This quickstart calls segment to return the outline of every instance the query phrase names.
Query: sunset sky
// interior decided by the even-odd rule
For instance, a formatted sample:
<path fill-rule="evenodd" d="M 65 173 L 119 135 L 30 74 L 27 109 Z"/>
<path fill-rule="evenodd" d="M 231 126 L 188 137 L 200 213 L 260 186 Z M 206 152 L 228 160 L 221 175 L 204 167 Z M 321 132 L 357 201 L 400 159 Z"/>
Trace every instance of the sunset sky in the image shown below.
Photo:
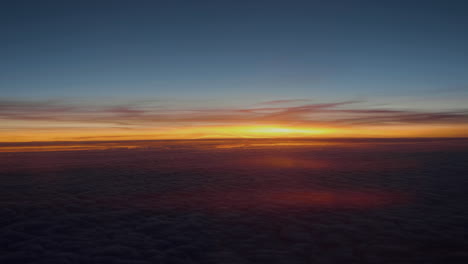
<path fill-rule="evenodd" d="M 117 1 L 45 1 L 2 1 L 0 8 L 0 141 L 35 141 L 147 139 L 163 139 L 260 137 L 468 137 L 468 4 L 464 1 L 273 1 Z"/>

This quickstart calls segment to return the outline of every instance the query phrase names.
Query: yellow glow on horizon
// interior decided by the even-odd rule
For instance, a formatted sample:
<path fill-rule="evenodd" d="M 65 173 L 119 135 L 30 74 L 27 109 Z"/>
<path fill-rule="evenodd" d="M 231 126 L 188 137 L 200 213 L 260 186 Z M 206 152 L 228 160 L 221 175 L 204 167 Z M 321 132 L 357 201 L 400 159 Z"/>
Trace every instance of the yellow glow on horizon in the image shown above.
<path fill-rule="evenodd" d="M 242 126 L 209 126 L 175 127 L 141 128 L 134 129 L 110 128 L 62 128 L 47 128 L 37 129 L 33 132 L 29 129 L 19 129 L 9 133 L 5 131 L 0 134 L 0 142 L 45 141 L 70 141 L 102 140 L 163 139 L 191 139 L 214 138 L 251 138 L 302 137 L 314 137 L 332 135 L 336 129 L 327 128 L 309 127 L 276 126 L 272 125 L 244 125 Z"/>
<path fill-rule="evenodd" d="M 307 136 L 322 135 L 327 133 L 332 132 L 332 129 L 316 128 L 296 127 L 276 126 L 234 126 L 230 127 L 211 127 L 212 132 L 218 135 L 228 135 L 231 137 L 289 137 L 300 137 Z"/>
<path fill-rule="evenodd" d="M 270 127 L 266 126 L 268 127 L 257 127 L 247 128 L 246 127 L 245 132 L 254 134 L 258 134 L 263 135 L 263 134 L 270 135 L 297 135 L 301 134 L 308 135 L 314 135 L 325 134 L 332 131 L 331 129 L 308 128 L 302 128 L 280 127 Z"/>
<path fill-rule="evenodd" d="M 358 127 L 329 127 L 278 125 L 248 125 L 188 126 L 144 127 L 92 127 L 81 124 L 75 124 L 75 126 L 65 127 L 42 126 L 30 127 L 12 127 L 0 131 L 0 142 L 58 141 L 101 141 L 124 140 L 149 140 L 182 139 L 227 138 L 305 138 L 309 137 L 313 138 L 328 137 L 332 138 L 347 137 L 388 137 L 392 138 L 405 137 L 467 137 L 468 125 L 397 125 Z"/>

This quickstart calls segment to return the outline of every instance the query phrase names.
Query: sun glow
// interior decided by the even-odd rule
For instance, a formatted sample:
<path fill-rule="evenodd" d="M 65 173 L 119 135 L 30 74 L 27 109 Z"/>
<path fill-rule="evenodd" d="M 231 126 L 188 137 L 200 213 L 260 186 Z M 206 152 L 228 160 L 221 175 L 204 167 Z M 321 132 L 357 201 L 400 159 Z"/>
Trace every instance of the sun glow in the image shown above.
<path fill-rule="evenodd" d="M 251 136 L 252 137 L 272 137 L 281 136 L 287 137 L 308 136 L 319 135 L 326 134 L 333 131 L 331 129 L 315 128 L 301 128 L 291 127 L 269 126 L 254 126 L 250 127 L 249 126 L 245 127 L 236 127 L 229 129 L 241 135 L 245 135 L 247 137 Z"/>
<path fill-rule="evenodd" d="M 17 126 L 6 127 L 0 134 L 0 142 L 59 141 L 142 140 L 188 139 L 227 138 L 312 138 L 367 137 L 455 137 L 466 136 L 467 125 L 417 125 L 359 126 L 297 126 L 276 124 L 254 125 L 203 125 L 183 126 L 177 125 L 155 126 L 128 126 L 118 127 L 104 126 L 100 127 L 79 123 L 69 127 L 53 127 L 49 123 L 39 124 L 30 121 L 31 125 L 35 124 L 34 128 Z"/>

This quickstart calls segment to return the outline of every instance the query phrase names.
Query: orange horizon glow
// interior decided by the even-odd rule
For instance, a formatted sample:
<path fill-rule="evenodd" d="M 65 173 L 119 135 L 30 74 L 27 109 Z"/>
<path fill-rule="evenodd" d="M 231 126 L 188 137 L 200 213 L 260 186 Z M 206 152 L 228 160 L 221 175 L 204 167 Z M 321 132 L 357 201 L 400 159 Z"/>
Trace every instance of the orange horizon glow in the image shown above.
<path fill-rule="evenodd" d="M 154 105 L 148 106 L 143 104 L 115 105 L 75 103 L 65 101 L 56 103 L 12 101 L 5 104 L 1 112 L 0 142 L 65 141 L 151 140 L 163 140 L 242 138 L 390 138 L 413 137 L 468 137 L 468 113 L 461 111 L 435 111 L 370 107 L 355 101 L 345 101 L 328 103 L 300 104 L 287 100 L 280 103 L 270 102 L 244 107 L 205 108 L 184 106 L 160 107 Z"/>
<path fill-rule="evenodd" d="M 75 128 L 63 128 L 21 129 L 10 130 L 0 132 L 0 142 L 66 141 L 123 140 L 167 140 L 172 139 L 177 140 L 194 139 L 253 138 L 363 138 L 367 137 L 372 138 L 431 137 L 467 137 L 468 125 L 415 125 L 387 126 L 352 127 L 318 127 L 275 125 L 227 125 L 225 126 L 199 126 L 177 127 L 164 127 L 125 129 L 126 128 L 85 128 L 81 127 Z"/>

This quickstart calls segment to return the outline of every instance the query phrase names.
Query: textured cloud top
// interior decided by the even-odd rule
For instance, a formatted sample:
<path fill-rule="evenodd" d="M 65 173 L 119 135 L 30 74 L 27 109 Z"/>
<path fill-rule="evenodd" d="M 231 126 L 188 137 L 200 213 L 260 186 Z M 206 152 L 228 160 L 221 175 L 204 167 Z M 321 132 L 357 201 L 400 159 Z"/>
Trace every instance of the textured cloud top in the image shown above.
<path fill-rule="evenodd" d="M 0 262 L 5 263 L 279 263 L 463 263 L 467 261 L 467 193 L 466 175 L 467 139 L 423 140 L 419 139 L 353 140 L 317 143 L 294 140 L 250 140 L 218 140 L 139 142 L 139 148 L 126 148 L 130 142 L 115 143 L 109 149 L 66 150 L 0 153 L 0 183 L 3 187 L 0 197 Z"/>

